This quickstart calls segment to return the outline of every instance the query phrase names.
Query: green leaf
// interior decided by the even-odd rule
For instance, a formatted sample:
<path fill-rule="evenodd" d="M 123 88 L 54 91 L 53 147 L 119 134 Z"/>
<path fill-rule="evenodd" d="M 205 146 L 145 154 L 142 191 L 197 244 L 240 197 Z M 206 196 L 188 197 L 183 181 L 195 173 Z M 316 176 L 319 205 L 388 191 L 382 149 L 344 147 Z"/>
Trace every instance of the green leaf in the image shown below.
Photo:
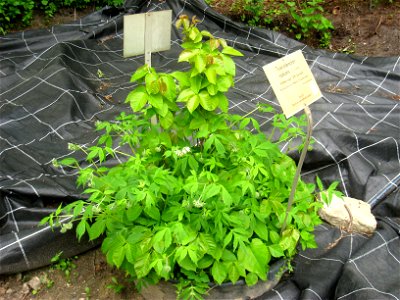
<path fill-rule="evenodd" d="M 251 242 L 250 247 L 253 253 L 260 265 L 263 269 L 263 271 L 260 277 L 261 279 L 266 280 L 267 271 L 268 264 L 271 258 L 270 253 L 267 247 L 260 239 L 254 238 Z"/>
<path fill-rule="evenodd" d="M 117 268 L 120 268 L 125 258 L 126 247 L 118 247 L 113 250 L 113 253 L 112 258 L 113 262 Z"/>
<path fill-rule="evenodd" d="M 162 96 L 159 94 L 155 94 L 157 95 L 149 95 L 148 100 L 149 103 L 154 107 L 159 109 L 163 109 L 163 106 L 164 104 Z"/>
<path fill-rule="evenodd" d="M 224 248 L 228 246 L 228 244 L 231 242 L 233 235 L 231 231 L 225 236 L 223 243 L 223 246 Z"/>
<path fill-rule="evenodd" d="M 187 102 L 191 96 L 195 95 L 195 94 L 192 89 L 188 88 L 180 92 L 176 101 L 177 102 Z"/>
<path fill-rule="evenodd" d="M 225 152 L 225 148 L 222 143 L 221 143 L 219 139 L 216 138 L 214 142 L 216 149 L 218 153 L 218 154 L 223 155 Z"/>
<path fill-rule="evenodd" d="M 77 166 L 78 165 L 78 161 L 74 158 L 73 157 L 70 157 L 63 159 L 59 162 L 61 165 L 68 166 L 75 166 L 73 165 Z"/>
<path fill-rule="evenodd" d="M 268 246 L 268 249 L 271 255 L 271 256 L 276 257 L 283 257 L 284 255 L 284 254 L 283 250 L 279 244 L 276 244 Z"/>
<path fill-rule="evenodd" d="M 193 112 L 198 106 L 200 102 L 200 100 L 199 96 L 195 94 L 196 95 L 191 96 L 187 102 L 186 106 L 188 109 L 190 113 L 194 113 Z"/>
<path fill-rule="evenodd" d="M 179 56 L 178 61 L 179 62 L 185 62 L 183 61 L 189 62 L 190 59 L 195 56 L 198 55 L 198 50 L 183 50 Z"/>
<path fill-rule="evenodd" d="M 222 284 L 228 275 L 227 270 L 224 264 L 218 261 L 215 261 L 212 267 L 211 272 L 212 275 L 214 279 L 218 284 Z"/>
<path fill-rule="evenodd" d="M 76 229 L 76 232 L 78 240 L 80 240 L 84 234 L 86 229 L 86 222 L 85 220 L 81 220 L 78 225 Z"/>
<path fill-rule="evenodd" d="M 165 245 L 164 241 L 164 237 L 166 230 L 167 229 L 163 229 L 163 230 L 157 232 L 152 239 L 153 247 L 155 250 L 157 252 L 161 254 L 164 252 L 167 247 Z"/>
<path fill-rule="evenodd" d="M 244 245 L 240 245 L 237 253 L 238 259 L 238 261 L 242 264 L 243 264 L 244 268 L 251 272 L 253 272 L 259 275 L 261 277 L 265 270 L 260 264 L 252 251 L 249 247 Z"/>
<path fill-rule="evenodd" d="M 88 161 L 92 161 L 97 155 L 98 157 L 99 147 L 92 147 L 88 149 L 91 151 L 88 154 L 86 160 Z"/>
<path fill-rule="evenodd" d="M 269 233 L 270 238 L 272 243 L 276 244 L 277 243 L 280 241 L 280 237 L 279 233 L 273 230 L 270 230 Z"/>
<path fill-rule="evenodd" d="M 135 271 L 138 278 L 142 278 L 146 276 L 150 271 L 151 270 L 150 265 L 150 261 L 151 261 L 149 252 L 147 253 L 142 256 L 137 258 L 134 265 Z"/>
<path fill-rule="evenodd" d="M 196 94 L 198 94 L 201 88 L 202 82 L 202 77 L 200 75 L 196 75 L 196 76 L 190 78 L 191 87 L 192 91 Z"/>
<path fill-rule="evenodd" d="M 227 113 L 229 108 L 229 102 L 227 98 L 223 93 L 219 92 L 216 95 L 217 98 L 218 96 L 219 108 L 220 108 L 222 112 Z"/>
<path fill-rule="evenodd" d="M 234 253 L 226 249 L 224 249 L 222 254 L 221 259 L 225 262 L 235 262 L 237 259 L 235 255 L 236 254 L 232 254 Z"/>
<path fill-rule="evenodd" d="M 134 82 L 145 77 L 148 72 L 149 74 L 149 66 L 146 64 L 136 70 L 135 72 L 131 77 L 130 82 Z"/>
<path fill-rule="evenodd" d="M 254 227 L 254 230 L 258 236 L 262 239 L 266 241 L 268 241 L 268 232 L 267 225 L 263 223 L 258 220 L 256 220 L 256 223 Z"/>
<path fill-rule="evenodd" d="M 211 198 L 219 193 L 221 189 L 219 185 L 213 183 L 206 186 L 203 195 L 203 200 L 207 200 L 207 199 Z"/>
<path fill-rule="evenodd" d="M 149 206 L 151 207 L 146 207 L 144 210 L 147 215 L 153 219 L 157 221 L 161 220 L 160 219 L 160 213 L 158 208 L 154 206 Z"/>
<path fill-rule="evenodd" d="M 186 245 L 192 241 L 196 238 L 197 234 L 196 232 L 190 229 L 191 228 L 180 223 L 175 223 L 172 229 L 172 232 L 175 238 L 175 242 L 178 244 Z"/>
<path fill-rule="evenodd" d="M 212 96 L 217 94 L 218 93 L 218 89 L 216 85 L 214 84 L 210 84 L 207 86 L 207 90 L 210 95 L 212 95 Z"/>
<path fill-rule="evenodd" d="M 171 76 L 178 80 L 181 88 L 185 87 L 189 87 L 190 85 L 190 76 L 188 72 L 174 71 L 176 72 L 171 73 Z"/>
<path fill-rule="evenodd" d="M 192 262 L 196 265 L 197 265 L 198 259 L 197 255 L 197 251 L 193 249 L 191 248 L 193 247 L 189 247 L 188 250 L 188 254 Z"/>
<path fill-rule="evenodd" d="M 168 75 L 164 75 L 160 77 L 161 85 L 160 83 L 161 88 L 160 90 L 161 94 L 167 98 L 169 100 L 173 102 L 175 101 L 176 93 L 176 85 L 174 81 L 172 76 Z"/>
<path fill-rule="evenodd" d="M 227 92 L 232 85 L 233 87 L 233 81 L 231 76 L 229 75 L 227 76 L 221 76 L 218 78 L 217 87 L 220 92 Z"/>
<path fill-rule="evenodd" d="M 84 203 L 83 201 L 79 201 L 74 203 L 75 205 L 73 212 L 73 216 L 75 217 L 79 216 L 82 212 Z"/>
<path fill-rule="evenodd" d="M 188 162 L 191 169 L 197 172 L 199 167 L 199 165 L 197 161 L 193 156 L 189 156 Z"/>
<path fill-rule="evenodd" d="M 188 254 L 187 247 L 181 246 L 180 246 L 176 248 L 174 256 L 177 261 L 183 260 L 187 255 Z"/>
<path fill-rule="evenodd" d="M 126 212 L 126 216 L 129 222 L 132 222 L 136 220 L 141 214 L 143 210 L 141 206 L 137 205 L 132 205 Z"/>
<path fill-rule="evenodd" d="M 130 234 L 127 239 L 127 242 L 133 245 L 137 244 L 144 240 L 146 238 L 152 235 L 152 234 L 151 230 L 146 227 L 142 226 L 134 226 L 134 227 L 130 229 Z"/>
<path fill-rule="evenodd" d="M 178 264 L 183 268 L 190 271 L 196 271 L 196 266 L 191 260 L 189 257 L 190 256 L 184 256 L 186 257 L 182 260 L 178 260 Z"/>
<path fill-rule="evenodd" d="M 204 55 L 198 54 L 200 55 L 196 55 L 194 58 L 195 67 L 199 73 L 201 73 L 205 70 L 206 64 L 206 57 Z"/>
<path fill-rule="evenodd" d="M 149 94 L 155 94 L 159 93 L 160 89 L 160 85 L 158 81 L 158 77 L 157 75 L 152 73 L 148 73 L 145 77 L 146 89 Z"/>
<path fill-rule="evenodd" d="M 204 91 L 201 91 L 199 95 L 200 97 L 200 104 L 205 110 L 209 111 L 213 111 L 218 107 L 219 103 L 218 98 L 215 97 L 211 98 L 208 92 Z"/>
<path fill-rule="evenodd" d="M 205 269 L 212 265 L 215 260 L 209 255 L 205 255 L 204 257 L 199 260 L 197 264 L 198 268 L 203 269 Z"/>
<path fill-rule="evenodd" d="M 97 219 L 93 224 L 88 231 L 89 236 L 90 240 L 94 240 L 100 236 L 105 230 L 106 220 L 102 218 L 97 218 Z"/>
<path fill-rule="evenodd" d="M 231 205 L 232 201 L 232 197 L 230 193 L 229 193 L 225 187 L 221 186 L 221 196 L 222 200 L 227 207 L 229 207 Z"/>
<path fill-rule="evenodd" d="M 209 82 L 213 84 L 217 84 L 217 74 L 215 68 L 210 67 L 206 69 L 205 74 Z"/>
<path fill-rule="evenodd" d="M 157 113 L 160 117 L 164 117 L 168 114 L 169 110 L 169 108 L 168 104 L 164 102 L 165 103 L 163 103 L 161 108 L 158 108 L 156 109 Z"/>
<path fill-rule="evenodd" d="M 227 46 L 223 48 L 222 53 L 225 54 L 235 56 L 243 56 L 243 54 L 237 50 L 232 47 L 228 46 Z"/>
<path fill-rule="evenodd" d="M 238 269 L 236 265 L 237 264 L 231 264 L 228 270 L 229 278 L 229 279 L 234 285 L 237 282 L 240 276 Z"/>
<path fill-rule="evenodd" d="M 126 99 L 126 102 L 129 102 L 131 107 L 134 112 L 138 112 L 139 111 L 144 107 L 147 102 L 148 95 L 146 94 L 148 93 L 138 91 L 136 90 L 132 90 L 128 95 Z"/>
<path fill-rule="evenodd" d="M 246 281 L 247 286 L 251 286 L 256 284 L 258 281 L 258 276 L 254 273 L 248 273 L 245 278 L 245 283 Z"/>
<path fill-rule="evenodd" d="M 172 113 L 169 110 L 165 117 L 160 117 L 160 123 L 163 128 L 166 129 L 170 128 L 174 121 L 174 117 Z"/>
<path fill-rule="evenodd" d="M 223 63 L 224 69 L 227 75 L 228 74 L 232 76 L 235 76 L 236 72 L 236 67 L 234 62 L 232 58 L 227 55 L 222 54 Z"/>

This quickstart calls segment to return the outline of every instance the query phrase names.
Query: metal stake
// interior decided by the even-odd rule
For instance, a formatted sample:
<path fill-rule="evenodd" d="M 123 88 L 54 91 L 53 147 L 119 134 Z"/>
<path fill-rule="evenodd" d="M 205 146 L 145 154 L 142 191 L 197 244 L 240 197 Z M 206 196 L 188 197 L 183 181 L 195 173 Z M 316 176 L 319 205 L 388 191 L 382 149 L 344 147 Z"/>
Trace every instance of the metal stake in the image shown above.
<path fill-rule="evenodd" d="M 306 153 L 307 153 L 311 138 L 313 123 L 311 111 L 307 105 L 304 109 L 304 111 L 307 117 L 307 135 L 303 150 L 302 151 L 293 181 L 291 189 L 291 192 L 288 201 L 288 205 L 286 211 L 285 217 L 281 230 L 281 234 L 283 233 L 286 228 L 288 215 L 291 209 L 295 193 L 300 176 L 301 171 L 303 163 L 305 159 Z"/>
<path fill-rule="evenodd" d="M 152 39 L 152 20 L 151 15 L 150 13 L 146 13 L 145 16 L 145 33 L 144 40 L 145 60 L 145 64 L 148 64 L 150 68 L 151 66 L 151 59 Z"/>

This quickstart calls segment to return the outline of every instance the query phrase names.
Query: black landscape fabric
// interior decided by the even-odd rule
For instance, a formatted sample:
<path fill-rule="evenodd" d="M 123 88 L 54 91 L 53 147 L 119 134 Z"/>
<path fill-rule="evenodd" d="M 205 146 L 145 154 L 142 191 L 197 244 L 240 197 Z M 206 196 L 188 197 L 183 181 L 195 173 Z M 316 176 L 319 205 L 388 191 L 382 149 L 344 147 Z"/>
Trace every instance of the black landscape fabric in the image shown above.
<path fill-rule="evenodd" d="M 0 274 L 16 273 L 46 265 L 56 253 L 62 251 L 71 257 L 97 245 L 86 241 L 78 243 L 73 232 L 62 234 L 47 227 L 37 227 L 38 221 L 62 202 L 66 203 L 81 197 L 75 183 L 76 171 L 54 167 L 51 161 L 73 155 L 83 161 L 83 155 L 68 149 L 68 142 L 90 146 L 96 143 L 98 135 L 94 130 L 95 120 L 109 120 L 129 107 L 123 101 L 135 85 L 129 82 L 131 74 L 144 63 L 144 55 L 124 59 L 122 50 L 124 30 L 135 30 L 135 28 L 123 28 L 123 16 L 128 14 L 169 9 L 173 10 L 171 50 L 152 54 L 152 66 L 163 72 L 187 68 L 186 64 L 177 64 L 181 35 L 173 26 L 179 14 L 196 15 L 200 20 L 199 27 L 227 40 L 230 44 L 244 53 L 243 57 L 235 59 L 237 66 L 235 85 L 228 94 L 231 112 L 245 114 L 253 110 L 259 102 L 268 103 L 280 109 L 262 66 L 297 50 L 302 50 L 324 96 L 310 107 L 314 118 L 313 136 L 315 140 L 312 151 L 308 152 L 302 174 L 306 181 L 313 181 L 318 174 L 326 184 L 338 179 L 340 190 L 347 196 L 361 199 L 371 204 L 378 223 L 377 231 L 371 236 L 343 232 L 340 241 L 341 231 L 325 224 L 315 229 L 319 248 L 299 252 L 294 263 L 294 271 L 289 278 L 258 299 L 400 299 L 400 149 L 400 57 L 375 58 L 354 56 L 312 49 L 279 33 L 236 23 L 214 11 L 201 1 L 127 1 L 122 9 L 105 8 L 71 24 L 61 25 L 46 29 L 13 33 L 0 37 L 0 144 Z M 271 118 L 255 113 L 266 133 L 270 128 Z M 289 152 L 296 161 L 300 155 L 296 152 Z M 281 145 L 284 152 L 287 145 Z"/>

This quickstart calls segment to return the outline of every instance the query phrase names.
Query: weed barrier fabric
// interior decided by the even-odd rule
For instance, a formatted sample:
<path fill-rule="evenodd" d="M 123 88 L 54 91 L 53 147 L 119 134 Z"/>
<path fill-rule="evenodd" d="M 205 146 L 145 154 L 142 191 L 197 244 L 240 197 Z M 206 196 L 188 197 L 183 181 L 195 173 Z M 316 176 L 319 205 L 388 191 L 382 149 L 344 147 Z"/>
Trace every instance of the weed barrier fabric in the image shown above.
<path fill-rule="evenodd" d="M 236 23 L 214 11 L 201 1 L 172 1 L 126 1 L 124 7 L 117 9 L 104 8 L 72 24 L 60 25 L 44 30 L 24 31 L 0 37 L 0 259 L 0 274 L 17 273 L 49 264 L 50 258 L 61 251 L 67 256 L 76 255 L 96 246 L 99 242 L 76 241 L 74 231 L 62 234 L 47 227 L 38 227 L 38 221 L 61 203 L 67 203 L 82 197 L 75 184 L 76 171 L 66 168 L 54 168 L 51 160 L 72 156 L 83 162 L 83 155 L 68 149 L 68 142 L 89 146 L 96 144 L 99 135 L 94 130 L 96 120 L 111 120 L 122 111 L 129 110 L 123 99 L 136 86 L 129 81 L 132 73 L 144 63 L 144 55 L 124 59 L 122 52 L 123 30 L 122 21 L 125 14 L 173 9 L 173 24 L 179 14 L 196 15 L 200 20 L 199 26 L 226 40 L 245 55 L 235 59 L 237 66 L 235 85 L 228 94 L 231 112 L 245 114 L 253 110 L 259 102 L 268 103 L 280 110 L 275 97 L 263 71 L 262 66 L 297 50 L 302 51 L 323 93 L 323 98 L 311 105 L 314 122 L 313 135 L 315 142 L 306 159 L 302 174 L 305 181 L 312 181 L 317 174 L 327 184 L 339 179 L 339 188 L 345 195 L 363 200 L 371 204 L 378 223 L 377 231 L 371 236 L 343 232 L 326 224 L 315 229 L 319 248 L 299 252 L 294 261 L 294 272 L 274 289 L 258 299 L 400 299 L 400 194 L 399 190 L 400 178 L 400 57 L 373 58 L 347 55 L 312 49 L 279 33 Z M 177 63 L 181 40 L 181 34 L 172 26 L 172 35 L 171 50 L 152 54 L 152 65 L 162 73 L 188 67 Z M 266 134 L 270 130 L 271 116 L 254 113 Z M 282 149 L 298 160 L 300 154 L 281 144 Z M 118 157 L 110 165 L 124 158 Z M 98 69 L 105 75 L 99 77 Z"/>

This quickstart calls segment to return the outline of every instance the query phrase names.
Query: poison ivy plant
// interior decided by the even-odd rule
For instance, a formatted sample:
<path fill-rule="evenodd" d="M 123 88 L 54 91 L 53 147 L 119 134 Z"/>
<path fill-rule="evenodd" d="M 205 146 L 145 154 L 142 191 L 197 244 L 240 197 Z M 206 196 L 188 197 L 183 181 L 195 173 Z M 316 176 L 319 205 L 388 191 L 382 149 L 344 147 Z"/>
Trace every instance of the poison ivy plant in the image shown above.
<path fill-rule="evenodd" d="M 266 279 L 271 261 L 279 259 L 289 260 L 296 254 L 296 247 L 299 243 L 303 249 L 316 247 L 313 232 L 315 226 L 321 223 L 317 213 L 322 203 L 315 200 L 315 185 L 299 181 L 285 231 L 281 231 L 296 165 L 290 157 L 280 151 L 279 142 L 304 138 L 304 117 L 287 119 L 278 113 L 273 119 L 274 131 L 268 138 L 261 130 L 258 121 L 249 114 L 242 116 L 228 113 L 229 103 L 225 93 L 233 86 L 236 72 L 233 56 L 242 56 L 240 52 L 228 45 L 226 41 L 196 27 L 197 20 L 181 15 L 176 25 L 181 28 L 184 36 L 179 62 L 191 66 L 185 71 L 160 73 L 147 65 L 138 68 L 130 80 L 138 85 L 125 99 L 133 113 L 122 113 L 113 121 L 97 122 L 97 130 L 103 132 L 96 145 L 88 148 L 70 143 L 70 149 L 85 152 L 87 167 L 70 156 L 54 164 L 79 168 L 77 183 L 85 188 L 86 200 L 79 200 L 59 208 L 41 222 L 60 227 L 63 232 L 72 228 L 74 222 L 78 240 L 86 233 L 91 240 L 104 237 L 101 248 L 109 264 L 126 271 L 140 285 L 173 279 L 177 281 L 178 299 L 200 299 L 209 289 L 209 283 L 236 282 L 242 278 L 249 286 Z M 260 105 L 257 109 L 266 114 L 275 114 L 271 107 Z M 109 159 L 117 156 L 120 163 L 110 167 Z"/>

